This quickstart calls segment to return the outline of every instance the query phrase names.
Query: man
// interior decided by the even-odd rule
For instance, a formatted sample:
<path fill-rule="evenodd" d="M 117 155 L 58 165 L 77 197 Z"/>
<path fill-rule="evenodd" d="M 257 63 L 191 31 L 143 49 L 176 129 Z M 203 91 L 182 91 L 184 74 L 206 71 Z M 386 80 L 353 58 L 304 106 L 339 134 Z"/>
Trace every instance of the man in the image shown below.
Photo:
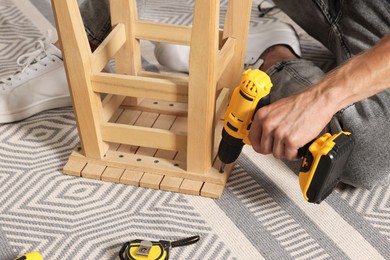
<path fill-rule="evenodd" d="M 352 132 L 356 142 L 355 147 L 348 161 L 341 181 L 357 186 L 361 186 L 370 189 L 377 184 L 389 184 L 390 160 L 390 89 L 390 33 L 390 2 L 377 0 L 369 1 L 360 0 L 342 1 L 303 1 L 291 0 L 287 1 L 275 0 L 274 2 L 308 33 L 325 45 L 335 56 L 338 67 L 326 75 L 311 63 L 297 58 L 287 46 L 274 46 L 261 55 L 265 62 L 260 68 L 269 74 L 274 85 L 271 95 L 271 104 L 261 109 L 256 113 L 249 137 L 253 147 L 258 152 L 264 154 L 272 154 L 277 158 L 296 159 L 298 149 L 318 136 L 323 130 L 335 133 L 343 130 Z"/>

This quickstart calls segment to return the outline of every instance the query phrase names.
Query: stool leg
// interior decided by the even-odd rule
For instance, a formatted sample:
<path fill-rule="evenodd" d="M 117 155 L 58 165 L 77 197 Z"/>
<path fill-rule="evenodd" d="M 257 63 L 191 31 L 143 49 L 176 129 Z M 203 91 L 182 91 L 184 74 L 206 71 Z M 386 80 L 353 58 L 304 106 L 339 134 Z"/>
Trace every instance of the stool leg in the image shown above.
<path fill-rule="evenodd" d="M 140 44 L 139 40 L 135 38 L 136 27 L 136 23 L 138 19 L 137 10 L 136 0 L 110 0 L 111 17 L 111 21 L 113 26 L 119 23 L 125 24 L 127 40 L 120 50 L 116 53 L 116 72 L 121 74 L 136 75 L 142 69 L 141 56 Z"/>
<path fill-rule="evenodd" d="M 119 23 L 125 24 L 126 36 L 127 38 L 121 49 L 119 50 L 115 56 L 115 61 L 116 73 L 122 74 L 133 75 L 137 75 L 142 69 L 141 49 L 140 44 L 140 40 L 135 38 L 136 28 L 136 24 L 138 20 L 138 16 L 137 9 L 136 0 L 110 0 L 111 22 L 113 27 Z M 138 99 L 134 97 L 127 97 L 125 101 L 127 105 L 137 105 Z"/>
<path fill-rule="evenodd" d="M 249 30 L 251 11 L 252 4 L 252 0 L 229 0 L 228 7 L 224 22 L 223 39 L 230 37 L 236 39 L 236 43 L 235 48 L 234 55 L 229 65 L 223 74 L 219 82 L 219 87 L 227 87 L 231 89 L 231 90 L 238 85 L 241 79 L 246 51 L 248 34 Z"/>
<path fill-rule="evenodd" d="M 191 172 L 204 173 L 208 171 L 212 164 L 212 158 L 214 131 L 214 121 L 216 86 L 217 83 L 216 72 L 218 50 L 219 24 L 219 15 L 220 7 L 219 0 L 195 0 L 194 15 L 192 29 L 190 59 L 189 78 L 188 126 L 187 170 Z"/>
<path fill-rule="evenodd" d="M 67 77 L 73 102 L 74 110 L 78 124 L 77 123 L 80 138 L 86 157 L 101 159 L 108 148 L 108 146 L 102 141 L 100 127 L 102 107 L 100 96 L 92 90 L 91 79 L 91 51 L 82 20 L 78 5 L 77 0 L 52 0 L 52 4 L 56 20 L 57 29 L 61 43 Z"/>

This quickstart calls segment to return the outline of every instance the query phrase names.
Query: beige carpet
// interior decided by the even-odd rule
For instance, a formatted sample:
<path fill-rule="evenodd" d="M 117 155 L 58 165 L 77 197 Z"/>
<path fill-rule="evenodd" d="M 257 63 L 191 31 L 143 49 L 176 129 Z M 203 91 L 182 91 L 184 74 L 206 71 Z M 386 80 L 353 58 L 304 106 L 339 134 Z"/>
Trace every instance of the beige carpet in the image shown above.
<path fill-rule="evenodd" d="M 61 171 L 70 153 L 79 143 L 73 112 L 71 107 L 43 112 L 24 121 L 0 125 L 0 243 L 0 259 L 11 259 L 18 254 L 30 251 L 40 251 L 46 259 L 118 259 L 117 255 L 122 244 L 132 239 L 173 240 L 192 235 L 200 235 L 202 239 L 195 245 L 171 249 L 171 259 L 243 259 L 390 259 L 390 187 L 380 187 L 371 191 L 346 189 L 336 191 L 319 205 L 310 204 L 303 200 L 296 174 L 281 162 L 270 156 L 257 155 L 249 146 L 245 147 L 231 176 L 221 199 L 217 200 L 200 197 L 110 183 L 65 175 Z M 4 76 L 17 68 L 15 61 L 18 56 L 33 47 L 35 41 L 43 36 L 48 25 L 27 0 L 0 0 L 0 74 Z M 192 1 L 186 0 L 153 1 L 148 0 L 144 15 L 147 19 L 168 21 L 185 24 L 191 21 L 189 11 Z M 315 43 L 308 37 L 302 34 L 302 43 L 306 58 L 311 55 L 321 62 L 327 62 L 322 52 L 316 53 Z M 253 26 L 275 21 L 280 17 L 286 19 L 276 10 L 271 12 L 269 17 L 259 18 L 254 4 L 252 18 Z M 145 54 L 144 65 L 156 69 L 159 65 L 153 63 L 152 54 Z M 147 43 L 151 50 L 154 44 Z"/>

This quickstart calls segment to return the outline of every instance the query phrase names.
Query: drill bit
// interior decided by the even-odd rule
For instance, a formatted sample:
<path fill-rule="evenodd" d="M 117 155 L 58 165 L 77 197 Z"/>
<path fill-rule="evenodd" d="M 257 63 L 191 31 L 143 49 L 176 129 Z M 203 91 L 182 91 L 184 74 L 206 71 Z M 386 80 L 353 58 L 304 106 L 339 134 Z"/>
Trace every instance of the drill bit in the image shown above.
<path fill-rule="evenodd" d="M 219 170 L 219 173 L 224 173 L 224 169 L 226 164 L 225 163 L 221 163 L 221 166 Z"/>

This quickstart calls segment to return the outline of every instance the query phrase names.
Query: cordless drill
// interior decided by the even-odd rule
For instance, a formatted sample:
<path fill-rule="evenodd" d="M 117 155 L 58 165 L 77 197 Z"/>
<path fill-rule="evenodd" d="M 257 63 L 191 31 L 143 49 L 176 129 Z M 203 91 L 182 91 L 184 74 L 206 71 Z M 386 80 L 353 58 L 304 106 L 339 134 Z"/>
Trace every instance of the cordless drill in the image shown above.
<path fill-rule="evenodd" d="M 299 174 L 299 182 L 304 198 L 309 202 L 318 204 L 330 194 L 339 182 L 342 171 L 354 145 L 354 141 L 350 133 L 341 131 L 340 133 L 332 135 L 327 133 L 299 149 L 298 153 L 302 158 L 302 162 Z M 234 162 L 239 156 L 245 144 L 250 144 L 248 136 L 254 115 L 259 108 L 269 104 L 269 95 L 272 85 L 270 78 L 267 74 L 257 69 L 253 70 L 249 69 L 243 73 L 242 79 L 240 83 L 235 89 L 233 93 L 224 118 L 224 127 L 222 131 L 222 137 L 218 151 L 218 155 L 222 163 L 219 171 L 223 174 L 225 165 Z"/>
<path fill-rule="evenodd" d="M 235 88 L 226 112 L 225 114 L 224 127 L 222 131 L 222 138 L 219 146 L 218 155 L 222 163 L 219 171 L 223 174 L 225 165 L 232 163 L 238 158 L 243 148 L 244 144 L 250 144 L 248 136 L 254 114 L 259 108 L 269 103 L 269 94 L 272 87 L 271 81 L 268 75 L 259 69 L 247 69 L 243 74 L 240 84 Z"/>

